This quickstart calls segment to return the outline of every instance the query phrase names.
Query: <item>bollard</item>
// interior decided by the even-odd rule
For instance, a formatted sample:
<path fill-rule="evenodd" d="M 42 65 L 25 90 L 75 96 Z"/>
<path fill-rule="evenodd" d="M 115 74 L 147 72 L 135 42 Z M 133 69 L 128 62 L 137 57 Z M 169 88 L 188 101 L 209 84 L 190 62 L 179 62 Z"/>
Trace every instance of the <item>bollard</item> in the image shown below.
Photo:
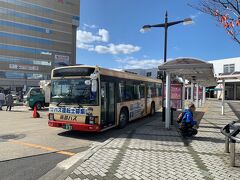
<path fill-rule="evenodd" d="M 33 116 L 32 114 L 33 118 L 39 118 L 40 116 L 40 115 L 37 111 L 37 107 L 35 105 L 34 107 Z"/>
<path fill-rule="evenodd" d="M 231 140 L 230 145 L 230 163 L 231 167 L 234 167 L 235 165 L 235 140 Z"/>
<path fill-rule="evenodd" d="M 229 140 L 228 136 L 225 136 L 225 153 L 229 153 Z"/>
<path fill-rule="evenodd" d="M 165 122 L 165 111 L 166 113 L 165 109 L 167 108 L 163 107 L 162 110 L 162 122 Z"/>
<path fill-rule="evenodd" d="M 37 108 L 38 107 L 34 106 L 33 115 L 32 114 L 33 118 L 37 118 Z"/>
<path fill-rule="evenodd" d="M 229 153 L 229 137 L 227 136 L 225 136 L 225 153 Z M 230 128 L 229 130 L 230 127 L 228 126 L 230 125 L 226 126 L 225 131 L 228 135 L 230 132 Z"/>
<path fill-rule="evenodd" d="M 170 116 L 171 120 L 171 125 L 173 125 L 174 119 L 174 111 L 176 111 L 176 108 L 171 108 L 171 116 L 170 114 L 171 118 Z"/>

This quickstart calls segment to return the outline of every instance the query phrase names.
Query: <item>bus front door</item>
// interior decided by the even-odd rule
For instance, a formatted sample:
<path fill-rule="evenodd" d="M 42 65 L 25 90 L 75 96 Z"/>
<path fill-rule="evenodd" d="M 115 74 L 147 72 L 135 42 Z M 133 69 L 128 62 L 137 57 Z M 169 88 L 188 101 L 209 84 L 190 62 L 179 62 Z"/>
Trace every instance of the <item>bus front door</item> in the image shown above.
<path fill-rule="evenodd" d="M 109 127 L 115 125 L 115 84 L 111 82 L 101 82 L 101 127 L 104 128 Z"/>

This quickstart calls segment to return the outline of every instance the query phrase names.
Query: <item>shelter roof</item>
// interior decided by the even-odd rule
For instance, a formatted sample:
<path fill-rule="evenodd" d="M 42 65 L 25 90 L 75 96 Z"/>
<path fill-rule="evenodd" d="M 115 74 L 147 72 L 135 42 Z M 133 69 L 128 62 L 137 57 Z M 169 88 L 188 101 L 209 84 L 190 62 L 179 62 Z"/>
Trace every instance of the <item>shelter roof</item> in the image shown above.
<path fill-rule="evenodd" d="M 167 62 L 159 66 L 159 70 L 163 70 L 165 71 L 183 78 L 189 81 L 198 83 L 203 86 L 213 86 L 217 85 L 216 78 L 214 77 L 213 64 L 200 60 L 193 58 L 177 58 L 177 59 L 170 61 Z"/>

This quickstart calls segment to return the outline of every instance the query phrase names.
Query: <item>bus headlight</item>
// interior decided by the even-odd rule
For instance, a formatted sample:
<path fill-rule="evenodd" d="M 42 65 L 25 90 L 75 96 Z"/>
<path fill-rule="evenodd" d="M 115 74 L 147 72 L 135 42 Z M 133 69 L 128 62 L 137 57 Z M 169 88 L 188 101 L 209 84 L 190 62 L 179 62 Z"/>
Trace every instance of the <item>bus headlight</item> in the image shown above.
<path fill-rule="evenodd" d="M 53 113 L 49 113 L 48 118 L 49 116 L 49 120 L 56 120 L 54 118 L 54 114 Z"/>

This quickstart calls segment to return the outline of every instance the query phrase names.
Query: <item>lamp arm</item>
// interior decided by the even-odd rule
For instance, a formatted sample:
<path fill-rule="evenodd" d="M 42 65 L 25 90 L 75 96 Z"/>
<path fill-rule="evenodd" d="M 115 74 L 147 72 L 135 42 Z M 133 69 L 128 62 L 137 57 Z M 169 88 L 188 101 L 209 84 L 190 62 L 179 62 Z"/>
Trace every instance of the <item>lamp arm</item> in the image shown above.
<path fill-rule="evenodd" d="M 183 20 L 179 21 L 171 22 L 168 23 L 168 27 L 178 24 L 183 23 L 185 21 Z"/>
<path fill-rule="evenodd" d="M 169 27 L 177 24 L 182 23 L 185 21 L 183 20 L 179 21 L 176 21 L 167 23 L 167 27 Z M 161 23 L 163 24 L 148 25 L 146 25 L 150 28 L 155 27 L 165 27 L 165 23 Z"/>

